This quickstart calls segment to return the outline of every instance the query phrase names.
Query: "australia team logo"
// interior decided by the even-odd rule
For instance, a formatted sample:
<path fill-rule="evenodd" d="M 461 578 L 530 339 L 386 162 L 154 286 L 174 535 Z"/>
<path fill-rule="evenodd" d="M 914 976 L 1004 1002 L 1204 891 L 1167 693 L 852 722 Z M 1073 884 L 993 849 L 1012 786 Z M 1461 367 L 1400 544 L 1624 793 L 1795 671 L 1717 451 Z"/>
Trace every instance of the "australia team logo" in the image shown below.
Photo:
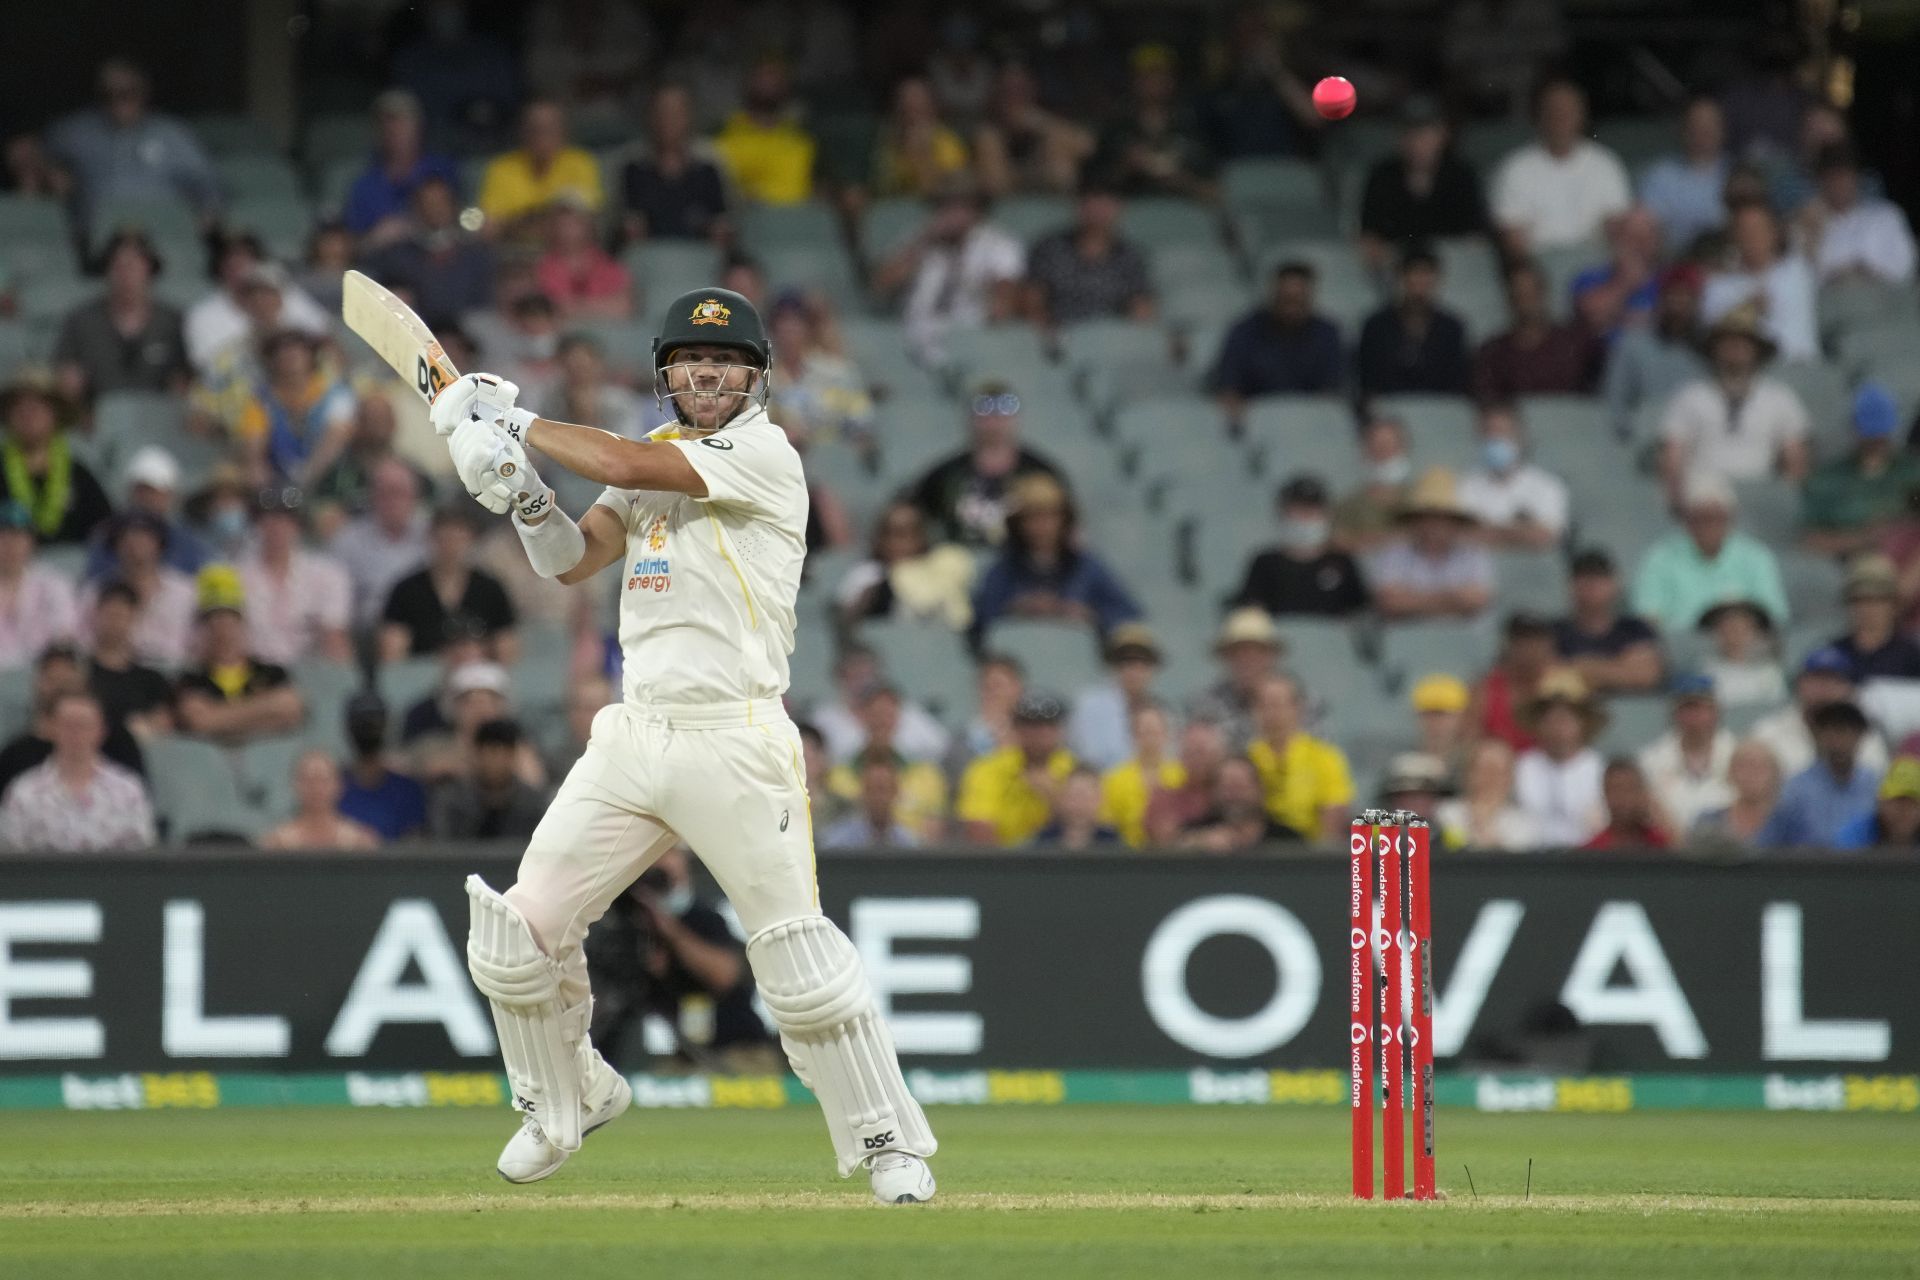
<path fill-rule="evenodd" d="M 645 536 L 646 546 L 649 551 L 657 552 L 665 549 L 666 541 L 667 518 L 664 514 L 654 516 L 648 525 Z"/>
<path fill-rule="evenodd" d="M 657 554 L 665 549 L 667 538 L 667 516 L 657 514 L 649 521 L 644 534 L 645 550 L 650 553 L 633 561 L 626 585 L 628 591 L 662 593 L 670 588 L 670 561 L 666 556 Z"/>
<path fill-rule="evenodd" d="M 731 309 L 716 299 L 710 298 L 697 304 L 689 318 L 693 325 L 706 325 L 727 326 L 730 322 Z"/>

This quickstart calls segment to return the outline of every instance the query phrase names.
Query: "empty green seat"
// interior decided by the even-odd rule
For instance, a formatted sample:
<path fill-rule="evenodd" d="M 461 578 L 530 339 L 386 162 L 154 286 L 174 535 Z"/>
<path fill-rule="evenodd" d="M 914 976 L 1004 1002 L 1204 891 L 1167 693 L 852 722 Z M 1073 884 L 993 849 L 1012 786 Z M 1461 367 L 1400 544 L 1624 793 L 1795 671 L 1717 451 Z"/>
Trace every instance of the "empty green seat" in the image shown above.
<path fill-rule="evenodd" d="M 1377 398 L 1373 403 L 1374 411 L 1380 415 L 1399 418 L 1408 429 L 1412 453 L 1417 466 L 1445 466 L 1460 472 L 1477 465 L 1478 452 L 1474 411 L 1465 397 L 1434 394 L 1403 394 Z"/>
<path fill-rule="evenodd" d="M 1074 203 L 1066 196 L 1036 195 L 1018 195 L 1003 198 L 993 203 L 987 221 L 1029 244 L 1043 237 L 1069 228 L 1074 218 Z"/>
<path fill-rule="evenodd" d="M 793 205 L 750 205 L 739 213 L 740 242 L 749 252 L 759 255 L 775 249 L 837 247 L 842 243 L 839 217 L 832 207 L 823 201 L 812 201 Z"/>
<path fill-rule="evenodd" d="M 1170 197 L 1141 197 L 1127 200 L 1123 206 L 1122 225 L 1124 234 L 1142 246 L 1160 246 L 1176 244 L 1212 244 L 1221 242 L 1221 223 L 1217 211 L 1196 201 Z"/>
<path fill-rule="evenodd" d="M 236 154 L 222 157 L 216 162 L 221 186 L 231 199 L 262 198 L 303 199 L 303 189 L 298 173 L 290 163 L 276 154 Z"/>
<path fill-rule="evenodd" d="M 1484 674 L 1492 662 L 1497 645 L 1497 618 L 1490 609 L 1482 618 L 1471 620 L 1439 620 L 1396 622 L 1383 625 L 1380 634 L 1381 665 L 1397 682 L 1430 673 L 1447 673 L 1472 683 Z"/>
<path fill-rule="evenodd" d="M 1094 629 L 1085 624 L 1003 618 L 987 630 L 986 647 L 1018 658 L 1025 668 L 1027 689 L 1053 693 L 1064 698 L 1102 678 L 1103 665 Z"/>
<path fill-rule="evenodd" d="M 669 301 L 683 293 L 719 282 L 722 266 L 720 250 L 705 242 L 678 240 L 649 240 L 631 247 L 622 254 L 622 260 L 643 300 L 644 316 L 649 322 L 658 323 L 660 313 Z"/>

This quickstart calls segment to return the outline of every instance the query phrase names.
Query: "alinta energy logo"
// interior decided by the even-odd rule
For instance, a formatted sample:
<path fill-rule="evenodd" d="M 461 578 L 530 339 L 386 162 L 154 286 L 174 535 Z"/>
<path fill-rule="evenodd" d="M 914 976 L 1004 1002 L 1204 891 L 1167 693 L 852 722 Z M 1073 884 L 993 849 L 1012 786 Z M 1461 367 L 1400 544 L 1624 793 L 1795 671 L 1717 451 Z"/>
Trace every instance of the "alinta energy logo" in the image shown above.
<path fill-rule="evenodd" d="M 670 560 L 665 557 L 644 557 L 634 561 L 626 585 L 627 591 L 648 591 L 659 593 L 668 590 L 670 586 Z"/>

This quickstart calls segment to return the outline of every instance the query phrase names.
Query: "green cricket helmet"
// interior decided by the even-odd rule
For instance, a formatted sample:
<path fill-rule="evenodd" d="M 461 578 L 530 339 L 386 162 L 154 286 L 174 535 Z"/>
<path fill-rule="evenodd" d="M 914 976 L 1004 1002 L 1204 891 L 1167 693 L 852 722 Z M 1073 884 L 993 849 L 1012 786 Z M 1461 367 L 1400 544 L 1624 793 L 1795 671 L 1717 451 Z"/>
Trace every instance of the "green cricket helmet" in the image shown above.
<path fill-rule="evenodd" d="M 666 368 L 676 350 L 691 346 L 717 346 L 741 351 L 747 358 L 741 362 L 759 373 L 748 391 L 737 393 L 764 407 L 769 387 L 771 348 L 761 316 L 753 304 L 740 293 L 722 288 L 705 288 L 682 293 L 670 303 L 652 347 L 656 396 L 685 423 L 686 417 L 666 383 Z"/>

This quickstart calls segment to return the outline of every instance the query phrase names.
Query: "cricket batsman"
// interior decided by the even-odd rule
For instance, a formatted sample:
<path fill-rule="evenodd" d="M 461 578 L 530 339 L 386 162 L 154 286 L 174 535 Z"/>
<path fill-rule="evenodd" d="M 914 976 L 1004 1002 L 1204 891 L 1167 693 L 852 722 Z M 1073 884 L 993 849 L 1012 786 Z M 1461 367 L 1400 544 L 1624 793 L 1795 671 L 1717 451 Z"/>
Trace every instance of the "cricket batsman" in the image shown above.
<path fill-rule="evenodd" d="M 509 514 L 535 572 L 574 585 L 622 561 L 619 635 L 624 658 L 623 700 L 597 713 L 588 744 L 532 836 L 513 885 L 502 894 L 470 876 L 469 970 L 489 1002 L 522 1125 L 499 1156 L 500 1175 L 527 1184 L 551 1176 L 590 1134 L 629 1108 L 631 1088 L 588 1041 L 591 1000 L 582 943 L 589 926 L 678 838 L 692 848 L 715 876 L 749 935 L 745 954 L 794 1070 L 820 1099 L 842 1177 L 866 1164 L 875 1198 L 886 1204 L 927 1202 L 936 1188 L 926 1161 L 938 1145 L 920 1107 L 909 1094 L 854 946 L 820 911 L 800 739 L 784 708 L 809 505 L 800 458 L 765 411 L 772 358 L 760 315 L 743 295 L 717 288 L 690 292 L 670 303 L 653 350 L 655 388 L 678 420 L 642 441 L 542 418 L 516 404 L 516 386 L 489 374 L 464 375 L 435 396 L 430 413 L 470 494 L 494 514 Z M 607 489 L 578 523 L 560 509 L 528 460 L 525 446 Z"/>

